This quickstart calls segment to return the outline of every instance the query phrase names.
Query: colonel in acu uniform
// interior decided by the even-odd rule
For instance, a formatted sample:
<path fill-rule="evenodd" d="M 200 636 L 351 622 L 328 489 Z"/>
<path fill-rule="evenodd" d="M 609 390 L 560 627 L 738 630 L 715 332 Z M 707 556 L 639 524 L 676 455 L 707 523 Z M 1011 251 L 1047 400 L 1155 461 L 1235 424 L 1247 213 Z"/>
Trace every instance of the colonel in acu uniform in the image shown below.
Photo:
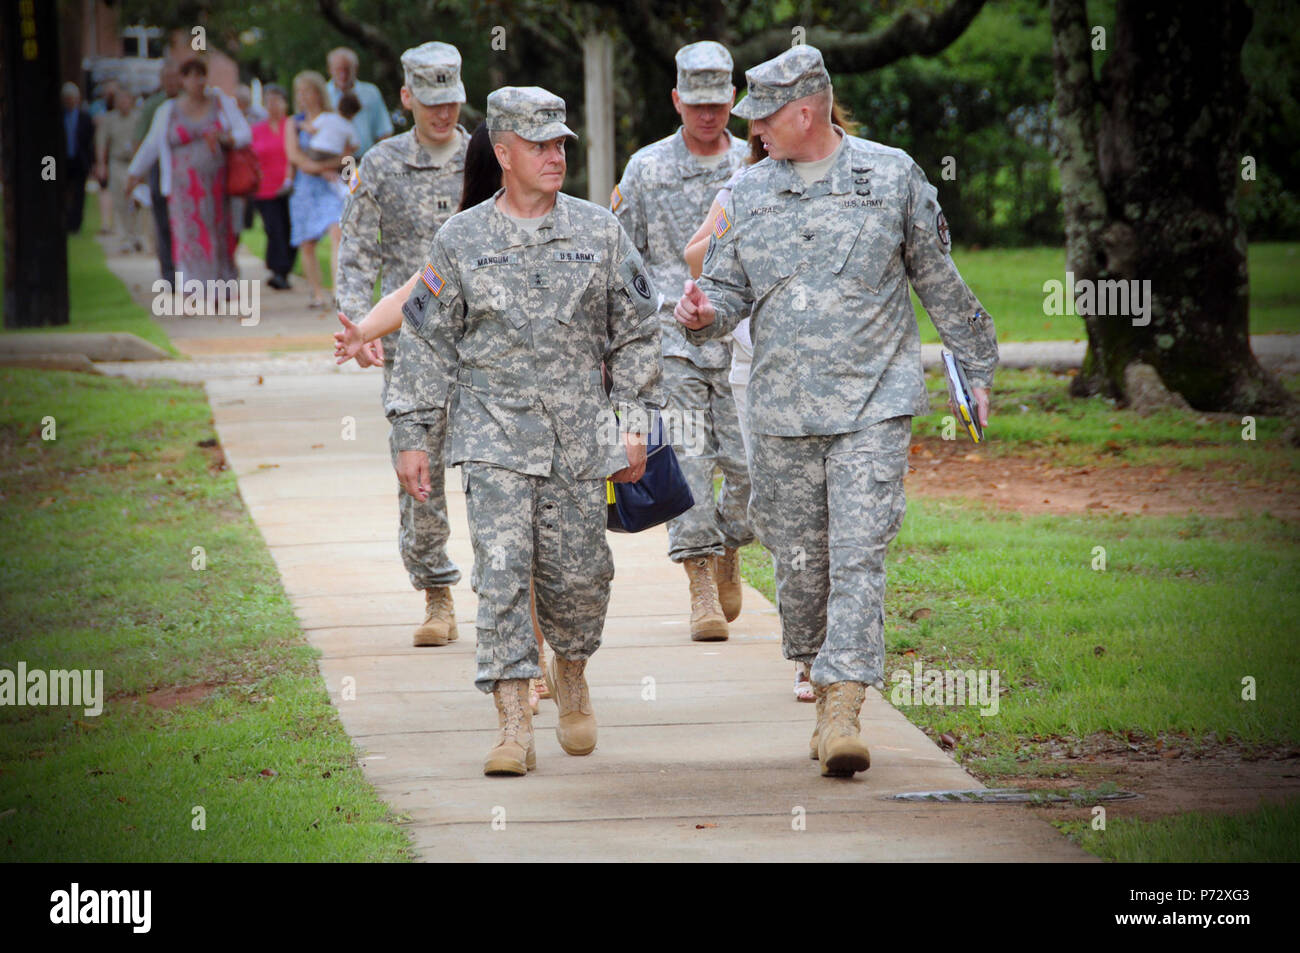
<path fill-rule="evenodd" d="M 859 714 L 867 685 L 882 686 L 884 555 L 902 523 L 911 416 L 928 412 L 917 322 L 909 299 L 909 280 L 947 346 L 963 364 L 985 417 L 997 352 L 993 323 L 954 267 L 937 194 L 915 162 L 900 150 L 846 135 L 830 123 L 831 83 L 816 48 L 801 45 L 747 72 L 748 94 L 734 109 L 764 141 L 769 155 L 738 181 L 711 240 L 699 285 L 688 284 L 675 313 L 695 341 L 720 338 L 750 312 L 754 350 L 750 391 L 752 502 L 749 510 L 759 537 L 774 555 L 785 657 L 810 662 L 819 718 L 810 751 L 826 775 L 850 775 L 869 766 L 869 752 L 859 737 Z"/>
<path fill-rule="evenodd" d="M 422 265 L 431 237 L 456 210 L 460 200 L 468 134 L 458 123 L 460 105 L 467 99 L 460 78 L 461 58 L 455 46 L 434 41 L 406 51 L 400 58 L 406 74 L 400 101 L 414 115 L 412 130 L 376 143 L 365 154 L 350 184 L 351 194 L 342 219 L 337 302 L 344 315 L 357 322 L 370 310 L 374 283 L 381 275 L 384 294 L 399 288 Z M 449 529 L 443 480 L 443 430 L 429 427 L 425 446 L 433 482 L 429 498 L 421 503 L 399 487 L 399 548 L 412 585 L 426 594 L 426 619 L 413 634 L 415 646 L 441 645 L 458 638 L 450 587 L 458 583 L 461 574 L 446 552 Z M 385 393 L 389 384 L 398 336 L 396 332 L 357 358 L 363 365 L 383 353 Z"/>
<path fill-rule="evenodd" d="M 746 515 L 750 487 L 736 407 L 729 382 L 730 353 L 725 341 L 690 342 L 666 310 L 662 320 L 666 417 L 678 459 L 696 501 L 696 506 L 668 524 L 669 558 L 684 565 L 689 578 L 692 600 L 691 637 L 702 642 L 728 638 L 728 625 L 742 610 L 738 549 L 754 539 Z M 748 143 L 731 135 L 725 126 L 735 94 L 731 79 L 733 60 L 723 45 L 708 40 L 684 46 L 676 53 L 677 83 L 672 100 L 684 123 L 673 135 L 645 147 L 631 156 L 610 205 L 645 260 L 646 267 L 658 288 L 674 297 L 690 275 L 683 252 L 719 189 L 743 163 Z M 723 482 L 715 504 L 714 469 L 722 472 Z"/>
<path fill-rule="evenodd" d="M 495 695 L 501 730 L 484 766 L 487 774 L 524 774 L 535 762 L 527 684 L 541 673 L 529 610 L 529 580 L 532 575 L 540 629 L 554 651 L 546 676 L 559 707 L 557 734 L 566 753 L 583 756 L 596 746 L 596 725 L 584 674 L 586 661 L 600 645 L 614 564 L 605 537 L 606 479 L 635 480 L 644 472 L 644 433 L 619 435 L 613 412 L 644 429 L 661 400 L 658 391 L 661 361 L 655 290 L 644 274 L 642 260 L 614 216 L 604 209 L 562 193 L 567 129 L 563 100 L 537 87 L 504 87 L 487 97 L 487 122 L 505 185 L 495 198 L 456 215 L 437 233 L 404 307 L 405 321 L 386 409 L 393 424 L 399 474 L 410 491 L 421 495 L 427 480 L 421 449 L 424 429 L 441 427 L 447 395 L 452 394 L 449 463 L 461 464 L 474 554 L 473 586 L 478 596 L 476 686 Z M 614 384 L 608 397 L 602 383 L 602 361 Z"/>

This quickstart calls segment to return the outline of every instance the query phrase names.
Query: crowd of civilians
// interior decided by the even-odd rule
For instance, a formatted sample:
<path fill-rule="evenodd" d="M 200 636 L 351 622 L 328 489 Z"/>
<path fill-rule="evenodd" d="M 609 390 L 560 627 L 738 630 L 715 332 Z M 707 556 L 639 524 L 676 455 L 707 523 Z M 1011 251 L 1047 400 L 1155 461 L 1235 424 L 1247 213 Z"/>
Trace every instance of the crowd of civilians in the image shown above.
<path fill-rule="evenodd" d="M 329 238 L 332 279 L 336 270 L 341 218 L 348 192 L 342 173 L 377 141 L 394 133 L 391 120 L 378 87 L 359 80 L 356 53 L 341 47 L 330 52 L 326 61 L 329 79 L 310 69 L 294 76 L 291 96 L 277 84 L 264 85 L 259 106 L 248 86 L 240 84 L 233 97 L 208 83 L 208 64 L 203 54 L 181 61 L 165 60 L 159 74 L 159 88 L 142 100 L 112 78 L 98 85 L 91 105 L 83 108 L 79 86 L 68 82 L 61 88 L 66 152 L 65 227 L 70 234 L 81 232 L 88 179 L 98 187 L 101 234 L 112 237 L 117 254 L 153 251 L 163 280 L 221 280 L 239 277 L 234 256 L 240 233 L 253 225 L 254 212 L 261 217 L 266 237 L 267 284 L 286 290 L 300 250 L 312 307 L 330 307 L 317 257 L 317 242 Z M 257 188 L 248 195 L 229 195 L 227 177 L 231 151 L 248 148 L 259 172 Z"/>

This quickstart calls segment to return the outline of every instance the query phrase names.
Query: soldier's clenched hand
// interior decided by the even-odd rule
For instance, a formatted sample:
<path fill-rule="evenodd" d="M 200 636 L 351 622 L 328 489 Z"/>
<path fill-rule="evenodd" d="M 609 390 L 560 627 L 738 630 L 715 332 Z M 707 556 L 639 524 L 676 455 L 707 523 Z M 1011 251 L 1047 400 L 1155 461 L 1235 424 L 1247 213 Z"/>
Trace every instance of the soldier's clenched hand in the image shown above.
<path fill-rule="evenodd" d="M 975 416 L 981 428 L 987 427 L 988 421 L 990 390 L 983 388 L 971 387 L 971 392 L 976 404 Z M 960 413 L 950 394 L 946 403 L 954 417 L 960 417 Z"/>
<path fill-rule="evenodd" d="M 712 324 L 716 317 L 715 309 L 705 294 L 698 287 L 693 280 L 688 279 L 684 284 L 683 293 L 674 310 L 675 319 L 687 328 L 697 330 Z"/>
<path fill-rule="evenodd" d="M 380 366 L 384 365 L 384 352 L 382 339 L 376 339 L 362 346 L 355 356 L 359 366 L 363 367 Z"/>
<path fill-rule="evenodd" d="M 408 494 L 421 502 L 427 501 L 431 491 L 431 484 L 427 453 L 421 450 L 399 452 L 395 468 L 402 486 Z"/>
<path fill-rule="evenodd" d="M 613 473 L 610 478 L 612 482 L 636 482 L 643 476 L 646 468 L 647 455 L 644 436 L 631 432 L 624 432 L 623 439 L 626 454 L 629 462 L 629 466 Z"/>

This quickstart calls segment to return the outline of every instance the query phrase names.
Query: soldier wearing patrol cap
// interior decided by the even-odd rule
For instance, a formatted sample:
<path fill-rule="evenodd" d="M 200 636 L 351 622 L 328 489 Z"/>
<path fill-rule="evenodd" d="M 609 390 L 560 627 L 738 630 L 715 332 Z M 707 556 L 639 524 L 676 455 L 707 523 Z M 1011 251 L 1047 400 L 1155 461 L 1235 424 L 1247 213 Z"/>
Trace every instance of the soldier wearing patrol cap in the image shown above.
<path fill-rule="evenodd" d="M 476 686 L 495 695 L 500 731 L 484 765 L 485 774 L 523 775 L 536 764 L 527 686 L 541 674 L 529 607 L 530 574 L 541 631 L 554 651 L 545 675 L 559 709 L 557 736 L 566 753 L 584 756 L 596 747 L 596 723 L 584 674 L 586 661 L 599 648 L 614 566 L 606 537 L 606 478 L 633 482 L 645 472 L 644 438 L 653 408 L 661 407 L 658 297 L 627 234 L 608 210 L 562 193 L 567 128 L 564 100 L 538 87 L 504 87 L 487 99 L 487 124 L 505 184 L 495 197 L 453 216 L 435 235 L 422 268 L 397 292 L 382 299 L 341 353 L 346 357 L 405 317 L 387 402 L 402 483 L 422 499 L 429 489 L 428 457 L 422 450 L 425 429 L 442 428 L 447 400 L 451 396 L 449 464 L 460 464 L 474 552 L 473 587 L 478 596 Z M 613 383 L 609 397 L 602 383 L 602 362 Z"/>
<path fill-rule="evenodd" d="M 817 49 L 800 45 L 746 72 L 749 93 L 734 109 L 762 139 L 769 155 L 739 180 L 715 227 L 698 286 L 688 281 L 675 313 L 693 341 L 715 340 L 749 314 L 754 348 L 750 390 L 752 503 L 749 511 L 759 537 L 774 555 L 785 656 L 810 663 L 818 716 L 810 750 L 825 775 L 849 776 L 870 766 L 858 721 L 867 685 L 883 686 L 884 552 L 902 524 L 911 417 L 928 411 L 917 324 L 908 293 L 909 280 L 948 348 L 960 359 L 978 399 L 980 419 L 987 421 L 988 394 L 998 356 L 993 324 L 951 260 L 948 229 L 932 187 L 917 164 L 901 150 L 847 135 L 830 121 L 831 83 Z"/>
<path fill-rule="evenodd" d="M 666 425 L 681 466 L 697 505 L 668 524 L 669 558 L 685 566 L 692 596 L 691 638 L 702 641 L 723 640 L 742 607 L 738 549 L 754 539 L 746 514 L 750 483 L 736 407 L 729 382 L 730 353 L 725 341 L 690 342 L 666 310 L 662 320 Z M 676 54 L 677 84 L 671 95 L 683 125 L 671 135 L 634 153 L 611 199 L 611 207 L 640 253 L 657 287 L 674 295 L 689 275 L 683 251 L 719 189 L 743 163 L 748 143 L 731 135 L 725 125 L 736 94 L 731 80 L 733 60 L 723 45 L 708 40 L 683 46 Z M 715 468 L 723 474 L 722 488 L 716 503 L 713 482 Z"/>
<path fill-rule="evenodd" d="M 432 41 L 406 51 L 400 58 L 406 74 L 400 101 L 414 115 L 412 130 L 380 141 L 367 151 L 350 182 L 351 193 L 342 218 L 337 300 L 341 313 L 356 322 L 370 310 L 374 283 L 381 274 L 384 293 L 397 289 L 422 264 L 430 239 L 459 206 L 468 134 L 458 122 L 460 106 L 467 99 L 460 78 L 461 56 L 453 45 Z M 443 477 L 443 431 L 431 426 L 424 433 L 433 486 L 427 500 L 418 501 L 399 486 L 399 548 L 412 585 L 426 595 L 425 621 L 414 631 L 415 646 L 440 646 L 458 637 L 451 591 L 461 574 L 446 552 L 449 529 Z M 382 362 L 385 394 L 389 385 L 398 336 L 395 332 L 356 356 L 363 366 Z"/>

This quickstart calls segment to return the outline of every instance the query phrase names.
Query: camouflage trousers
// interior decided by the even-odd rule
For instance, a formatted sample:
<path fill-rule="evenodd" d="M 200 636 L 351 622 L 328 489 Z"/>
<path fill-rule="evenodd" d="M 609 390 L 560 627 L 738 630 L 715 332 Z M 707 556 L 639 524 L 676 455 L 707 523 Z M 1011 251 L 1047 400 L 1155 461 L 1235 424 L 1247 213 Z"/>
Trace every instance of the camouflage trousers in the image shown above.
<path fill-rule="evenodd" d="M 428 456 L 431 490 L 428 500 L 422 503 L 410 495 L 398 483 L 399 521 L 399 551 L 413 587 L 418 590 L 455 585 L 461 578 L 460 570 L 449 557 L 447 547 L 450 531 L 446 505 L 444 448 L 446 436 L 446 418 L 444 414 L 440 425 L 427 427 L 425 450 Z M 387 362 L 384 367 L 384 386 L 383 397 L 385 401 L 392 368 Z M 390 456 L 396 468 L 397 452 L 390 444 Z"/>
<path fill-rule="evenodd" d="M 604 479 L 574 479 L 557 445 L 549 477 L 522 474 L 491 464 L 467 462 L 461 466 L 474 554 L 472 585 L 478 596 L 476 672 L 475 685 L 484 692 L 492 692 L 498 679 L 538 678 L 541 674 L 530 609 L 530 576 L 533 582 L 535 607 L 541 632 L 556 655 L 573 661 L 589 658 L 600 646 L 614 566 L 606 535 L 606 492 Z"/>
<path fill-rule="evenodd" d="M 885 553 L 901 526 L 905 510 L 903 478 L 907 468 L 912 418 L 902 415 L 870 425 L 860 431 L 835 435 L 787 437 L 750 433 L 752 492 L 749 514 L 760 539 L 773 555 L 784 657 L 812 664 L 811 681 L 822 686 L 845 680 L 883 686 Z"/>
<path fill-rule="evenodd" d="M 737 411 L 728 380 L 729 368 L 701 368 L 683 357 L 663 358 L 664 417 L 665 429 L 696 502 L 683 516 L 668 522 L 669 558 L 676 562 L 707 555 L 722 553 L 724 547 L 737 549 L 755 539 L 747 517 L 750 483 Z M 723 482 L 716 498 L 713 481 L 715 469 L 722 472 Z"/>

